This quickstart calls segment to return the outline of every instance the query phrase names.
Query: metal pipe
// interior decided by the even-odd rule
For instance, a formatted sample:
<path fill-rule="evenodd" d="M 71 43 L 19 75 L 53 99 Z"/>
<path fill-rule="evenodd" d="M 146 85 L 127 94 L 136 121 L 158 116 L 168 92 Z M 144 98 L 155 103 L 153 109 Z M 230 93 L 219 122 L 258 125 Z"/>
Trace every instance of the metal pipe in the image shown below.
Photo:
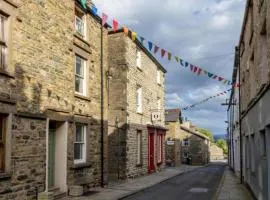
<path fill-rule="evenodd" d="M 101 64 L 100 68 L 101 72 L 100 71 L 101 77 L 101 187 L 104 187 L 104 79 L 103 74 L 104 76 L 103 69 L 103 27 L 101 24 L 101 49 L 100 64 Z"/>

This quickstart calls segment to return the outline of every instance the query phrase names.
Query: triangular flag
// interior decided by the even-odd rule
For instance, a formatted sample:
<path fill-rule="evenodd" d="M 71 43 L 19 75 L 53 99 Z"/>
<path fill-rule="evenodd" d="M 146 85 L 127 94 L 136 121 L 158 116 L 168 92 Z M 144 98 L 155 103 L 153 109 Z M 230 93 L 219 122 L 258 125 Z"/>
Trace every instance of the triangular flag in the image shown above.
<path fill-rule="evenodd" d="M 224 84 L 228 84 L 226 83 L 229 81 L 225 80 L 223 82 Z"/>
<path fill-rule="evenodd" d="M 181 66 L 184 66 L 183 61 L 181 58 L 180 61 Z"/>
<path fill-rule="evenodd" d="M 149 41 L 148 42 L 149 51 L 151 51 L 153 46 L 153 43 Z"/>
<path fill-rule="evenodd" d="M 113 27 L 115 33 L 118 29 L 118 24 L 117 20 L 114 19 L 113 22 Z"/>
<path fill-rule="evenodd" d="M 128 36 L 129 30 L 127 27 L 122 28 L 124 29 L 124 32 L 126 36 Z"/>
<path fill-rule="evenodd" d="M 165 55 L 166 51 L 163 49 L 161 49 L 161 53 L 162 59 Z"/>
<path fill-rule="evenodd" d="M 224 78 L 220 77 L 218 77 L 219 82 L 220 81 L 224 80 Z"/>
<path fill-rule="evenodd" d="M 190 65 L 190 70 L 193 71 L 194 66 L 191 64 Z"/>
<path fill-rule="evenodd" d="M 136 32 L 132 32 L 132 41 L 135 41 L 136 39 L 137 33 Z"/>
<path fill-rule="evenodd" d="M 142 45 L 145 39 L 144 37 L 140 37 L 140 38 Z"/>
<path fill-rule="evenodd" d="M 170 62 L 171 58 L 171 53 L 168 52 L 168 59 Z"/>
<path fill-rule="evenodd" d="M 159 47 L 155 45 L 154 50 L 155 55 L 158 51 L 159 49 Z"/>
<path fill-rule="evenodd" d="M 208 73 L 208 77 L 210 78 L 214 75 L 213 74 L 212 75 L 209 71 Z"/>
<path fill-rule="evenodd" d="M 92 6 L 92 8 L 90 10 L 95 17 L 97 14 L 98 9 L 94 6 Z"/>
<path fill-rule="evenodd" d="M 198 68 L 198 73 L 196 74 L 200 75 L 202 70 L 201 68 Z"/>
<path fill-rule="evenodd" d="M 208 75 L 208 71 L 204 70 L 202 71 L 205 73 L 203 74 Z"/>
<path fill-rule="evenodd" d="M 228 85 L 232 85 L 231 81 L 228 81 Z"/>
<path fill-rule="evenodd" d="M 179 62 L 179 57 L 175 56 L 175 59 L 178 64 Z"/>
<path fill-rule="evenodd" d="M 102 13 L 102 26 L 104 26 L 105 25 L 108 18 L 108 17 L 109 16 L 104 13 Z"/>
<path fill-rule="evenodd" d="M 82 7 L 83 6 L 86 10 L 86 0 L 81 0 Z"/>
<path fill-rule="evenodd" d="M 194 66 L 193 72 L 196 73 L 198 69 L 198 67 Z"/>
<path fill-rule="evenodd" d="M 214 75 L 213 79 L 216 79 L 217 77 L 217 75 Z"/>
<path fill-rule="evenodd" d="M 189 65 L 189 63 L 187 62 L 185 62 L 185 67 L 188 67 Z"/>

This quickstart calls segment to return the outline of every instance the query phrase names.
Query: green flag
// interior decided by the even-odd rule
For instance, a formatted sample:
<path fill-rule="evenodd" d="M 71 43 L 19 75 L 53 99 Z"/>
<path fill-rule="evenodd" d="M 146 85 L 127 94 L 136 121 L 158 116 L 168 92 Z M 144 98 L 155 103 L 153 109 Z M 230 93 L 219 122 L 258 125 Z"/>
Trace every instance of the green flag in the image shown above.
<path fill-rule="evenodd" d="M 84 8 L 86 9 L 86 0 L 81 0 L 81 2 Z"/>

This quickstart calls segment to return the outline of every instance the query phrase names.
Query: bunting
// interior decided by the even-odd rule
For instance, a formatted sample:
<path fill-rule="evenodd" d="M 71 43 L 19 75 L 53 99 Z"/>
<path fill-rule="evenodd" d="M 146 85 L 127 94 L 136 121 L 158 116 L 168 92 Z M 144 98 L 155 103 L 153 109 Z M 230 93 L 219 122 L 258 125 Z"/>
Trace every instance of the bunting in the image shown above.
<path fill-rule="evenodd" d="M 228 90 L 218 93 L 215 95 L 207 98 L 201 101 L 191 105 L 187 106 L 181 109 L 185 111 L 190 109 L 191 108 L 197 107 L 196 106 L 204 103 L 210 100 L 211 99 L 221 96 L 223 96 L 233 89 L 228 89 Z"/>
<path fill-rule="evenodd" d="M 186 61 L 178 56 L 174 56 L 175 60 L 175 62 L 181 66 L 186 68 L 190 67 L 190 71 L 195 74 L 199 75 L 203 75 L 211 79 L 212 79 L 216 80 L 225 85 L 231 85 L 236 88 L 240 87 L 239 83 L 233 83 L 230 81 L 221 76 L 219 76 L 206 70 L 202 68 L 189 63 L 190 62 Z M 166 51 L 168 54 L 168 59 L 169 61 L 173 60 L 171 59 L 173 55 L 171 52 L 167 51 L 155 44 L 151 41 L 147 41 L 149 51 L 152 52 L 154 46 L 154 54 L 156 54 L 161 48 L 161 57 L 165 59 Z M 137 32 L 131 31 L 131 35 L 132 41 L 136 41 L 137 35 L 141 42 L 143 46 L 143 44 L 146 39 L 143 37 L 137 34 Z M 102 26 L 106 25 L 108 19 L 108 15 L 104 13 L 101 14 Z M 113 22 L 113 29 L 115 32 L 119 29 L 119 24 L 117 20 L 113 18 L 112 24 Z M 98 13 L 98 9 L 94 6 L 91 6 L 89 9 L 92 14 L 98 16 L 97 11 Z M 124 31 L 124 33 L 127 37 L 129 35 L 129 31 L 128 27 L 124 26 L 122 26 Z M 86 0 L 80 0 L 80 1 L 82 5 L 86 10 L 87 6 Z"/>

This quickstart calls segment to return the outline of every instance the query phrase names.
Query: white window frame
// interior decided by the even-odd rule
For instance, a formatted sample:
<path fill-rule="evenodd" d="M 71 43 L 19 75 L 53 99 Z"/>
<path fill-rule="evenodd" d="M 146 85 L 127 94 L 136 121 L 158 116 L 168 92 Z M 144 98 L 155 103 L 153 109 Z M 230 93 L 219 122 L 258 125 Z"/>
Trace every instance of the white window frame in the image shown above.
<path fill-rule="evenodd" d="M 86 29 L 87 31 L 86 26 L 86 18 L 85 14 L 81 14 L 84 16 L 80 17 L 75 13 L 75 17 L 74 24 L 76 33 L 77 33 L 83 37 L 85 40 L 86 38 L 86 34 L 87 36 Z M 80 22 L 82 26 L 82 30 L 81 31 L 77 23 L 77 22 Z M 79 10 L 78 12 L 80 12 Z"/>
<path fill-rule="evenodd" d="M 182 146 L 190 146 L 190 142 L 189 139 L 184 139 L 182 142 Z"/>
<path fill-rule="evenodd" d="M 0 13 L 0 27 L 2 34 L 0 36 L 0 69 L 5 70 L 7 67 L 7 47 L 8 49 L 7 42 L 8 42 L 7 39 L 8 21 L 8 16 L 3 15 L 5 14 Z"/>
<path fill-rule="evenodd" d="M 138 165 L 142 165 L 142 131 L 138 130 L 137 133 L 137 159 L 136 164 Z"/>
<path fill-rule="evenodd" d="M 75 126 L 75 132 L 74 147 L 74 162 L 75 164 L 79 164 L 86 163 L 86 151 L 87 145 L 86 141 L 87 141 L 86 137 L 87 125 L 79 123 L 76 123 Z M 83 147 L 82 154 L 82 158 L 80 159 L 75 159 L 75 144 L 81 144 L 83 145 L 82 149 Z M 83 141 L 76 141 L 77 131 L 77 126 L 82 126 L 83 136 Z"/>
<path fill-rule="evenodd" d="M 142 61 L 141 50 L 137 48 L 136 53 L 136 66 L 141 69 L 142 69 Z"/>
<path fill-rule="evenodd" d="M 157 84 L 161 84 L 161 73 L 159 69 L 157 71 Z"/>
<path fill-rule="evenodd" d="M 86 65 L 87 61 L 85 59 L 78 55 L 75 55 L 75 93 L 85 96 L 87 95 L 86 90 Z M 77 58 L 80 58 L 82 62 L 82 66 L 83 64 L 82 68 L 83 72 L 82 75 L 78 74 L 77 75 L 76 69 L 77 71 L 76 67 L 77 69 Z M 76 78 L 82 79 L 82 92 L 76 90 Z"/>
<path fill-rule="evenodd" d="M 142 113 L 142 87 L 137 87 L 136 94 L 136 112 L 138 113 Z"/>

